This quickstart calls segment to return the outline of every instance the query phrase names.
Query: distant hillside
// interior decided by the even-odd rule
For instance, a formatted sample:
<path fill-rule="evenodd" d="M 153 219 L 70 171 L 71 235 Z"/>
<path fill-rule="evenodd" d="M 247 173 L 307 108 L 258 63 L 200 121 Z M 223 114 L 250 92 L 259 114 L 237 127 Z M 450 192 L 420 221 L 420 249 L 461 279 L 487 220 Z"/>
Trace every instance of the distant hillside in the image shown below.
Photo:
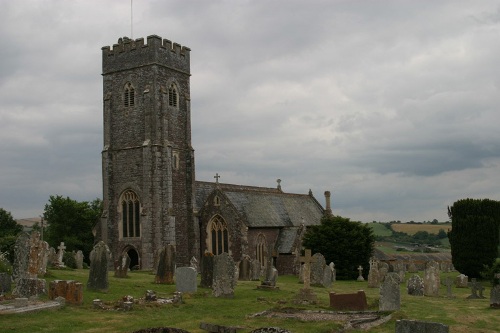
<path fill-rule="evenodd" d="M 428 224 L 410 223 L 394 223 L 390 225 L 394 231 L 398 232 L 402 232 L 411 235 L 413 235 L 419 231 L 425 231 L 431 234 L 438 234 L 439 230 L 443 230 L 446 232 L 451 229 L 451 223 Z"/>

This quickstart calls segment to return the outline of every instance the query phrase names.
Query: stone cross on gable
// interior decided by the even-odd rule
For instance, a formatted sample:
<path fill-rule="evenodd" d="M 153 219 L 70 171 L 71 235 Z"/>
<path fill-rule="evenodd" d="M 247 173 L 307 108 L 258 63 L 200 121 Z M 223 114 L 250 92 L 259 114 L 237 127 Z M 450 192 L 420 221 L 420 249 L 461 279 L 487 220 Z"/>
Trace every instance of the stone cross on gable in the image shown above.
<path fill-rule="evenodd" d="M 214 177 L 216 180 L 216 184 L 220 183 L 219 182 L 220 174 L 219 176 L 217 172 L 216 175 Z"/>
<path fill-rule="evenodd" d="M 314 259 L 311 255 L 311 250 L 306 248 L 305 252 L 305 256 L 302 256 L 299 258 L 301 263 L 304 263 L 303 277 L 304 283 L 304 289 L 310 289 L 310 283 L 311 263 L 317 262 L 315 257 Z"/>

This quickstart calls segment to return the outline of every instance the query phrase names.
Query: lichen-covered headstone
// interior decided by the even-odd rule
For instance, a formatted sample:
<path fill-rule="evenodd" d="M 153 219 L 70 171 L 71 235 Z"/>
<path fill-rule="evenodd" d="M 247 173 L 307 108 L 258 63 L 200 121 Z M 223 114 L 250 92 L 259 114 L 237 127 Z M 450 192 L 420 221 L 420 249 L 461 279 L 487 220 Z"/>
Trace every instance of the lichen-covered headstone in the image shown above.
<path fill-rule="evenodd" d="M 107 291 L 109 286 L 108 279 L 108 263 L 111 258 L 111 254 L 109 249 L 107 245 L 101 240 L 100 242 L 96 244 L 90 254 L 90 265 L 89 278 L 87 284 L 87 288 L 94 290 Z"/>
<path fill-rule="evenodd" d="M 417 296 L 423 296 L 424 294 L 424 283 L 422 278 L 416 274 L 414 274 L 408 279 L 407 284 L 407 291 L 408 295 Z"/>
<path fill-rule="evenodd" d="M 41 240 L 39 232 L 35 231 L 31 233 L 29 244 L 30 247 L 29 252 L 29 256 L 28 271 L 27 276 L 31 278 L 43 277 L 46 272 L 46 266 L 48 261 L 49 247 L 47 242 Z"/>
<path fill-rule="evenodd" d="M 381 285 L 380 290 L 379 311 L 396 311 L 400 309 L 401 302 L 399 274 L 392 272 L 387 274 L 384 280 Z"/>
<path fill-rule="evenodd" d="M 368 279 L 368 288 L 379 288 L 380 286 L 380 282 L 379 261 L 375 258 L 372 257 L 369 262 L 370 267 L 367 279 Z"/>
<path fill-rule="evenodd" d="M 155 283 L 162 284 L 174 284 L 175 264 L 176 259 L 175 246 L 171 245 L 166 245 L 168 246 L 163 247 L 159 254 L 157 271 L 155 278 Z"/>
<path fill-rule="evenodd" d="M 389 266 L 388 264 L 384 262 L 380 262 L 379 265 L 379 272 L 380 282 L 384 281 L 386 275 L 389 271 Z"/>
<path fill-rule="evenodd" d="M 24 232 L 18 236 L 14 245 L 14 251 L 13 276 L 14 281 L 16 281 L 20 278 L 28 277 L 28 273 L 30 250 L 30 237 L 28 233 Z"/>
<path fill-rule="evenodd" d="M 424 273 L 424 296 L 439 296 L 440 280 L 440 274 L 439 265 L 436 261 L 431 261 L 427 263 Z"/>
<path fill-rule="evenodd" d="M 234 298 L 235 278 L 235 264 L 232 258 L 228 253 L 225 252 L 221 254 L 214 257 L 213 273 L 213 277 L 212 292 L 215 297 Z"/>
<path fill-rule="evenodd" d="M 322 286 L 326 288 L 330 288 L 332 286 L 334 274 L 332 267 L 330 265 L 326 265 L 324 270 L 322 284 Z"/>
<path fill-rule="evenodd" d="M 175 272 L 175 277 L 176 291 L 184 293 L 193 293 L 197 291 L 197 271 L 192 267 L 178 267 Z"/>
<path fill-rule="evenodd" d="M 310 281 L 311 285 L 315 285 L 317 286 L 322 285 L 323 281 L 323 277 L 326 264 L 326 261 L 324 257 L 321 253 L 316 253 L 311 257 L 313 257 L 313 261 L 311 265 Z"/>
<path fill-rule="evenodd" d="M 21 277 L 16 282 L 16 286 L 12 293 L 14 295 L 20 297 L 26 297 L 28 298 L 32 296 L 36 296 L 47 293 L 47 287 L 46 280 L 42 279 L 35 278 Z"/>

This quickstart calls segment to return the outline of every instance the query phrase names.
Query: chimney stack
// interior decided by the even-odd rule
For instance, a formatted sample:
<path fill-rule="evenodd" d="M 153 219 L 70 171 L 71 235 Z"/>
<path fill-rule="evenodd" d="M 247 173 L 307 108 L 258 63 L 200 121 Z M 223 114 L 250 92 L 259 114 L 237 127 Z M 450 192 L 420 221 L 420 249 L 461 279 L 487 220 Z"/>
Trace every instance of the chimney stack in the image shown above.
<path fill-rule="evenodd" d="M 325 210 L 325 212 L 324 212 L 326 216 L 331 216 L 333 215 L 332 212 L 330 199 L 331 195 L 330 191 L 325 191 L 324 193 L 326 205 Z"/>

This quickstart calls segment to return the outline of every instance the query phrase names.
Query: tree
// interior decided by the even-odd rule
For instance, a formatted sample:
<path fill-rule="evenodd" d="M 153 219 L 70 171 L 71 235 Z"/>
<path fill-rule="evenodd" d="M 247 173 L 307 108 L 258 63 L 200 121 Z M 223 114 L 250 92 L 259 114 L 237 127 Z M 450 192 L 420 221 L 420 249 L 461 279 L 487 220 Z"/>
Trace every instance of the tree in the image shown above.
<path fill-rule="evenodd" d="M 490 266 L 493 264 L 499 253 L 498 248 L 500 240 L 500 202 L 488 199 L 463 199 L 455 202 L 451 207 L 448 207 L 448 213 L 452 223 L 452 229 L 448 232 L 448 236 L 451 247 L 452 260 L 453 264 L 458 271 L 471 277 L 480 277 L 480 272 L 484 269 L 483 265 Z"/>
<path fill-rule="evenodd" d="M 18 234 L 23 230 L 22 226 L 15 221 L 10 212 L 7 211 L 0 207 L 0 252 L 5 253 L 8 260 L 12 263 L 14 259 L 14 245 Z"/>
<path fill-rule="evenodd" d="M 87 261 L 93 246 L 94 240 L 92 229 L 94 225 L 98 220 L 101 214 L 102 208 L 102 203 L 100 199 L 96 199 L 91 202 L 80 202 L 73 200 L 68 197 L 64 198 L 61 196 L 50 196 L 49 203 L 45 205 L 44 219 L 47 221 L 47 226 L 44 239 L 55 249 L 61 242 L 65 242 L 66 251 L 77 251 L 81 249 Z"/>
<path fill-rule="evenodd" d="M 313 253 L 319 253 L 323 254 L 327 262 L 334 262 L 338 279 L 355 279 L 359 273 L 357 269 L 360 264 L 366 272 L 369 267 L 369 260 L 373 251 L 375 239 L 372 229 L 367 225 L 360 222 L 352 222 L 349 218 L 345 218 L 340 216 L 327 216 L 322 218 L 320 225 L 312 226 L 308 228 L 304 237 L 303 242 L 304 247 L 312 250 Z"/>

